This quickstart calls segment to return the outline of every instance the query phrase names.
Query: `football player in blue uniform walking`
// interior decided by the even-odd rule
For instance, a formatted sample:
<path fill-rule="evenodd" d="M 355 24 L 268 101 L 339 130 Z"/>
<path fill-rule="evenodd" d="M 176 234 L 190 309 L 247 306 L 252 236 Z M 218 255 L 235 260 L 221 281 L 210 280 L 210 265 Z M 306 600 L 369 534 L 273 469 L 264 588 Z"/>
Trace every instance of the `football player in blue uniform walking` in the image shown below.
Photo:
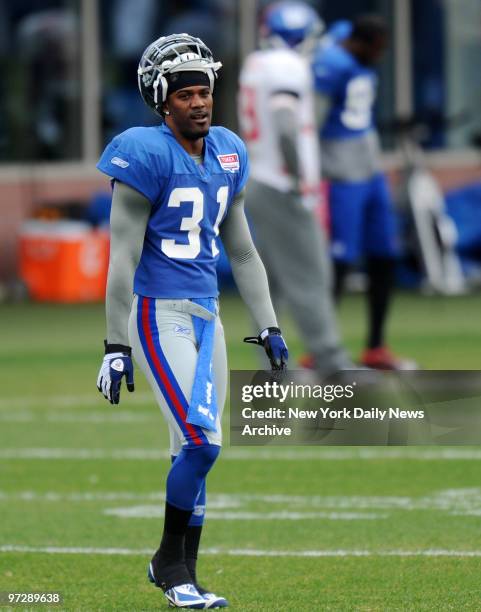
<path fill-rule="evenodd" d="M 364 15 L 355 19 L 352 24 L 341 22 L 328 36 L 315 55 L 313 65 L 317 98 L 317 112 L 320 131 L 323 175 L 330 183 L 329 195 L 332 255 L 335 263 L 335 282 L 336 298 L 340 296 L 347 271 L 362 255 L 366 255 L 366 263 L 369 280 L 368 298 L 369 314 L 369 330 L 366 348 L 361 358 L 362 365 L 383 369 L 411 369 L 415 364 L 396 357 L 386 346 L 384 340 L 384 328 L 393 287 L 395 259 L 397 254 L 396 235 L 392 203 L 386 179 L 381 170 L 378 138 L 373 119 L 373 108 L 376 96 L 377 76 L 374 66 L 386 49 L 388 38 L 387 28 L 382 18 L 376 15 Z"/>
<path fill-rule="evenodd" d="M 284 369 L 289 354 L 279 329 L 269 294 L 265 270 L 253 244 L 244 213 L 244 192 L 248 174 L 248 160 L 243 142 L 227 128 L 211 127 L 214 83 L 220 66 L 202 41 L 186 34 L 175 34 L 155 40 L 144 52 L 138 68 L 139 89 L 146 104 L 162 118 L 161 126 L 132 128 L 113 139 L 102 155 L 97 168 L 112 178 L 111 249 L 106 301 L 107 331 L 105 354 L 96 385 L 113 405 L 119 402 L 121 380 L 125 376 L 128 391 L 134 391 L 132 356 L 147 377 L 169 428 L 172 463 L 167 479 L 164 527 L 160 545 L 149 564 L 149 580 L 163 589 L 170 606 L 201 609 L 227 606 L 227 601 L 199 585 L 195 569 L 206 504 L 206 476 L 217 458 L 221 444 L 221 415 L 226 395 L 227 373 L 226 351 L 222 325 L 218 314 L 216 266 L 221 238 L 229 256 L 237 286 L 260 331 L 258 341 L 266 351 L 273 369 Z"/>

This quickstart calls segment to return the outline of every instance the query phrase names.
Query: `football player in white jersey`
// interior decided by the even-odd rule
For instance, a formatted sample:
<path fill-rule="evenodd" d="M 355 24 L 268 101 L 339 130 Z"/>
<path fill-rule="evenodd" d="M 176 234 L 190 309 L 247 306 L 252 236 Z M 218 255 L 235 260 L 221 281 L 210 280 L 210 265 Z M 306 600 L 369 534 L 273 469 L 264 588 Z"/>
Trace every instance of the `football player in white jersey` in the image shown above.
<path fill-rule="evenodd" d="M 340 344 L 330 288 L 330 265 L 325 237 L 316 215 L 322 199 L 319 154 L 314 112 L 313 85 L 309 59 L 324 26 L 314 9 L 302 2 L 288 1 L 268 6 L 263 16 L 260 33 L 261 49 L 252 53 L 246 58 L 240 74 L 239 105 L 239 118 L 243 137 L 248 147 L 251 165 L 251 179 L 246 200 L 247 209 L 253 223 L 256 243 L 267 270 L 273 303 L 286 302 L 299 330 L 305 346 L 313 359 L 310 365 L 324 375 L 354 366 Z"/>
<path fill-rule="evenodd" d="M 107 332 L 104 358 L 97 381 L 98 388 L 112 404 L 119 404 L 121 378 L 126 377 L 127 390 L 134 391 L 132 355 L 146 375 L 169 427 L 172 463 L 167 479 L 164 527 L 161 542 L 151 561 L 148 572 L 149 581 L 162 588 L 171 607 L 200 609 L 226 607 L 227 600 L 198 585 L 196 563 L 206 504 L 206 477 L 219 454 L 221 442 L 221 416 L 226 394 L 227 374 L 226 351 L 222 325 L 218 316 L 216 264 L 219 254 L 218 241 L 221 237 L 230 259 L 238 288 L 260 330 L 256 341 L 265 348 L 273 369 L 283 370 L 289 356 L 271 303 L 265 270 L 252 241 L 244 212 L 244 189 L 248 175 L 248 161 L 244 144 L 233 132 L 221 127 L 211 127 L 212 95 L 219 64 L 202 41 L 186 34 L 175 34 L 155 40 L 144 52 L 138 68 L 139 88 L 145 102 L 163 119 L 160 127 L 134 127 L 114 138 L 101 157 L 97 168 L 112 178 L 111 248 L 106 300 Z"/>

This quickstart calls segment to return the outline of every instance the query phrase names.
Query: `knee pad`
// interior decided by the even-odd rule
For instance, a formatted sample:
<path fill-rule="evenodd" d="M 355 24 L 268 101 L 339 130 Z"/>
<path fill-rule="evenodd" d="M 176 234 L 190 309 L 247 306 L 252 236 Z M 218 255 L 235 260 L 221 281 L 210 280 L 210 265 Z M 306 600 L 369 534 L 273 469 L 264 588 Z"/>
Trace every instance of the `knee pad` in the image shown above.
<path fill-rule="evenodd" d="M 190 463 L 198 477 L 205 477 L 215 462 L 220 452 L 221 447 L 217 445 L 203 445 L 196 448 L 183 449 L 184 459 Z"/>
<path fill-rule="evenodd" d="M 220 452 L 220 446 L 212 445 L 205 445 L 194 449 L 190 448 L 184 448 L 174 461 L 168 475 L 166 484 L 167 492 L 167 501 L 172 505 L 185 510 L 193 510 L 200 492 L 205 483 L 205 478 Z"/>

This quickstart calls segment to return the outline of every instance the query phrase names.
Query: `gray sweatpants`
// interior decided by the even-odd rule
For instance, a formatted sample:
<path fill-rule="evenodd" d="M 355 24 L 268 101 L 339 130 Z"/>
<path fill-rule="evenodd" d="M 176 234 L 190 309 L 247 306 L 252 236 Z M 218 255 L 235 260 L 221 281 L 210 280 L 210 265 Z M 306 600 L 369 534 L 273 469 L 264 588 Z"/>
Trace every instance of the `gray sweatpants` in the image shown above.
<path fill-rule="evenodd" d="M 280 192 L 252 179 L 246 193 L 246 208 L 253 225 L 255 242 L 267 271 L 272 299 L 277 313 L 284 302 L 286 303 L 299 331 L 306 348 L 313 356 L 319 373 L 326 374 L 342 369 L 354 367 L 340 342 L 332 299 L 330 262 L 325 238 L 313 213 L 305 208 L 297 196 Z"/>
<path fill-rule="evenodd" d="M 227 379 L 227 363 L 224 333 L 220 318 L 216 315 L 213 357 L 213 380 L 216 390 L 218 410 L 216 425 L 217 431 L 213 432 L 186 422 L 186 411 L 189 404 L 196 370 L 198 348 L 191 313 L 196 307 L 184 300 L 165 300 L 135 296 L 129 320 L 129 339 L 135 361 L 144 373 L 152 388 L 162 413 L 168 425 L 170 437 L 170 454 L 177 456 L 184 445 L 193 448 L 201 444 L 221 445 L 222 440 L 221 425 L 221 417 L 226 397 Z"/>

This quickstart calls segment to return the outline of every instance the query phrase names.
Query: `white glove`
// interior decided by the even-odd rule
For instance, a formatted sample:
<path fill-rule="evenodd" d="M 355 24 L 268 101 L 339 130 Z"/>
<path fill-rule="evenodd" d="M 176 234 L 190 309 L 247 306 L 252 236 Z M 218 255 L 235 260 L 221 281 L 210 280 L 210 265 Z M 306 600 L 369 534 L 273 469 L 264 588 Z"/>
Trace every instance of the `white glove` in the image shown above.
<path fill-rule="evenodd" d="M 97 389 L 113 404 L 118 404 L 120 399 L 120 391 L 122 379 L 125 375 L 128 392 L 134 392 L 133 363 L 131 357 L 131 348 L 123 345 L 109 345 L 105 342 L 105 348 L 106 352 L 97 379 Z"/>

